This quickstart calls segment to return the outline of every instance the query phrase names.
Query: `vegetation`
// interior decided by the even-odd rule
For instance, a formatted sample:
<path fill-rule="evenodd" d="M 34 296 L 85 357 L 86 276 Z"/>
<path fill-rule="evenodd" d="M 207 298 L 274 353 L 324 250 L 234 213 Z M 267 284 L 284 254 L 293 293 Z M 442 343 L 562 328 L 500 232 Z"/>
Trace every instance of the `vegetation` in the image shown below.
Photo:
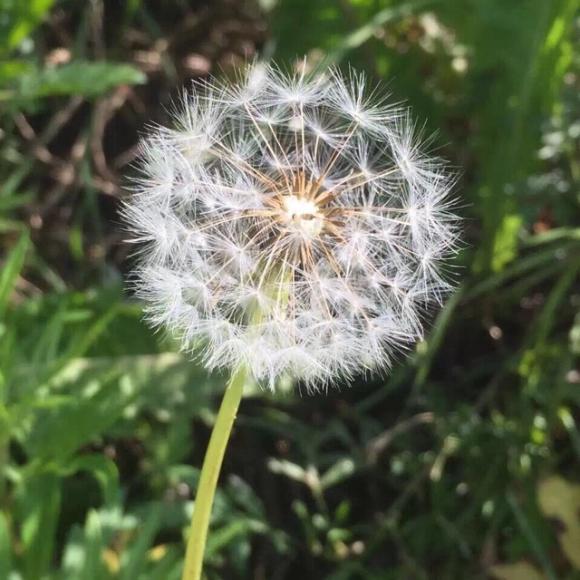
<path fill-rule="evenodd" d="M 117 211 L 145 123 L 165 119 L 172 98 L 192 77 L 229 72 L 255 53 L 289 65 L 307 53 L 312 60 L 355 66 L 388 83 L 395 100 L 406 100 L 434 137 L 434 147 L 457 167 L 466 243 L 454 269 L 460 289 L 433 322 L 427 340 L 388 377 L 374 377 L 312 398 L 285 384 L 275 396 L 255 387 L 243 402 L 218 489 L 207 553 L 207 578 L 444 579 L 477 578 L 571 580 L 580 577 L 580 199 L 579 9 L 577 0 L 379 0 L 145 1 L 0 0 L 0 578 L 31 580 L 179 580 L 196 484 L 214 414 L 227 377 L 211 376 L 177 353 L 173 342 L 143 326 L 140 306 L 123 288 L 130 261 Z"/>

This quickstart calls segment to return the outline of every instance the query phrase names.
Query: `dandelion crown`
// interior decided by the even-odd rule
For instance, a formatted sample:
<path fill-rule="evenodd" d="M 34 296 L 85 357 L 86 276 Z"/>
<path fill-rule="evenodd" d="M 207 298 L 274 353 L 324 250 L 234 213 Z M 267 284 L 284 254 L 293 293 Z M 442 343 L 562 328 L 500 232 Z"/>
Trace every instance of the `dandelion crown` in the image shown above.
<path fill-rule="evenodd" d="M 148 304 L 148 317 L 154 324 L 169 327 L 181 340 L 184 348 L 202 352 L 207 367 L 236 368 L 244 364 L 255 377 L 273 386 L 276 378 L 285 372 L 316 388 L 337 377 L 347 378 L 362 371 L 388 368 L 395 353 L 414 343 L 422 334 L 422 315 L 429 306 L 438 303 L 450 288 L 441 273 L 441 263 L 457 248 L 456 220 L 447 197 L 452 184 L 441 161 L 424 155 L 407 110 L 386 104 L 366 88 L 363 76 L 353 72 L 345 76 L 333 69 L 323 76 L 307 76 L 303 70 L 287 74 L 272 66 L 254 65 L 234 84 L 205 83 L 196 87 L 175 110 L 175 128 L 158 128 L 143 142 L 141 173 L 124 214 L 141 247 L 137 289 Z"/>

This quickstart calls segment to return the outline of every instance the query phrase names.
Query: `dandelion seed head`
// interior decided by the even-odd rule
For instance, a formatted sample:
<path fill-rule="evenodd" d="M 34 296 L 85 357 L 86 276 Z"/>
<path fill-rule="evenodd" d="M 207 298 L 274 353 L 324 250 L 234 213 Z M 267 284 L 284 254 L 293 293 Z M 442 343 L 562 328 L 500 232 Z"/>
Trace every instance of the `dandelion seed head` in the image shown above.
<path fill-rule="evenodd" d="M 207 82 L 196 87 L 175 106 L 173 128 L 157 128 L 143 141 L 139 176 L 134 180 L 134 192 L 123 211 L 138 249 L 137 292 L 145 300 L 149 320 L 179 336 L 183 349 L 200 354 L 208 368 L 232 369 L 245 364 L 256 378 L 273 387 L 278 377 L 287 373 L 314 389 L 364 372 L 388 369 L 396 358 L 423 336 L 424 317 L 431 307 L 440 304 L 451 289 L 444 264 L 457 248 L 457 220 L 449 194 L 453 183 L 442 161 L 428 155 L 408 111 L 379 97 L 379 89 L 370 89 L 363 74 L 332 71 L 323 76 L 308 76 L 303 70 L 287 73 L 272 66 L 253 65 L 234 83 Z"/>

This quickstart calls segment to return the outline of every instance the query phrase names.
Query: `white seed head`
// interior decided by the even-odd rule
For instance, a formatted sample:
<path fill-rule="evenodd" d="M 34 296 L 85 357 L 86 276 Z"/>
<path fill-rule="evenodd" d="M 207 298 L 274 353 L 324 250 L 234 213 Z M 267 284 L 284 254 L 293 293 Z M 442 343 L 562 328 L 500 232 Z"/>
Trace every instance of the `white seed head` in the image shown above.
<path fill-rule="evenodd" d="M 302 71 L 287 74 L 272 66 L 254 65 L 234 84 L 211 82 L 196 86 L 175 109 L 175 127 L 155 129 L 143 143 L 139 178 L 135 180 L 135 192 L 124 208 L 125 218 L 139 244 L 138 292 L 145 300 L 150 321 L 168 328 L 180 338 L 184 349 L 201 353 L 208 369 L 247 366 L 256 378 L 273 386 L 280 375 L 289 374 L 313 388 L 366 371 L 389 368 L 395 354 L 409 347 L 423 335 L 423 316 L 430 305 L 439 303 L 450 289 L 441 265 L 457 248 L 457 220 L 448 197 L 452 182 L 441 161 L 425 154 L 408 112 L 377 99 L 377 90 L 368 91 L 363 76 L 352 72 L 345 76 L 334 70 L 323 76 L 308 76 Z"/>

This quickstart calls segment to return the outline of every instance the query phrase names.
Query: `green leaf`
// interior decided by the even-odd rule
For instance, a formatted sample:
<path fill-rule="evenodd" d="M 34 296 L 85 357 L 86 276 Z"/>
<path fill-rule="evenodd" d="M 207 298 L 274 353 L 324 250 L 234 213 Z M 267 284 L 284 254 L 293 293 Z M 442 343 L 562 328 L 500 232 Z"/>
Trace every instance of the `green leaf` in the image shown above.
<path fill-rule="evenodd" d="M 0 62 L 0 87 L 6 86 L 9 82 L 14 81 L 24 74 L 29 74 L 33 71 L 34 67 L 32 63 L 18 59 L 11 59 Z"/>
<path fill-rule="evenodd" d="M 457 32 L 457 41 L 469 49 L 471 66 L 467 72 L 465 89 L 475 101 L 472 118 L 480 128 L 475 143 L 480 179 L 478 212 L 483 222 L 482 242 L 474 265 L 477 271 L 498 271 L 512 258 L 517 242 L 517 220 L 529 215 L 526 177 L 536 164 L 542 124 L 553 111 L 563 78 L 571 58 L 570 40 L 577 0 L 555 0 L 551 2 L 506 2 L 502 0 L 468 1 L 444 3 L 443 18 Z"/>
<path fill-rule="evenodd" d="M 346 36 L 331 50 L 323 61 L 323 67 L 342 61 L 347 54 L 353 50 L 358 48 L 373 37 L 382 27 L 389 23 L 406 17 L 419 12 L 424 9 L 437 2 L 437 0 L 417 0 L 403 3 L 399 6 L 390 6 L 378 12 L 366 23 Z"/>
<path fill-rule="evenodd" d="M 264 533 L 268 530 L 263 523 L 249 519 L 236 519 L 217 529 L 213 529 L 211 534 L 207 541 L 206 554 L 206 558 L 211 558 L 221 551 L 227 546 L 239 538 L 243 538 L 252 533 Z"/>
<path fill-rule="evenodd" d="M 12 291 L 17 278 L 23 267 L 26 254 L 30 241 L 28 234 L 23 233 L 16 245 L 12 250 L 7 260 L 3 265 L 0 275 L 0 319 L 1 319 L 7 307 L 9 297 Z"/>
<path fill-rule="evenodd" d="M 308 486 L 309 476 L 307 470 L 300 466 L 287 460 L 281 460 L 273 458 L 269 460 L 268 465 L 269 469 L 274 473 L 283 475 L 290 479 L 304 483 Z"/>
<path fill-rule="evenodd" d="M 104 503 L 113 506 L 118 499 L 120 490 L 118 469 L 113 461 L 103 455 L 94 455 L 83 455 L 75 458 L 68 462 L 61 472 L 61 475 L 67 476 L 82 471 L 90 473 L 99 483 L 102 490 Z"/>
<path fill-rule="evenodd" d="M 51 96 L 76 95 L 91 98 L 97 97 L 120 85 L 131 85 L 144 83 L 146 79 L 144 73 L 129 64 L 117 63 L 103 61 L 93 62 L 77 60 L 69 64 L 54 68 L 49 68 L 22 76 L 13 98 L 25 100 L 31 100 Z"/>
<path fill-rule="evenodd" d="M 322 62 L 322 67 L 341 61 L 347 55 L 373 38 L 377 31 L 386 25 L 419 12 L 438 2 L 435 0 L 413 0 L 389 6 L 377 11 L 377 2 L 337 2 L 333 0 L 319 0 L 315 2 L 308 0 L 296 0 L 291 2 L 279 1 L 272 11 L 272 28 L 276 44 L 276 55 L 278 60 L 285 61 L 302 56 L 316 49 L 325 51 L 326 55 Z"/>
<path fill-rule="evenodd" d="M 120 567 L 120 563 L 117 551 L 119 535 L 135 528 L 135 518 L 123 515 L 118 506 L 89 511 L 83 529 L 78 525 L 74 525 L 68 536 L 62 559 L 62 563 L 57 576 L 58 580 L 110 580 L 117 578 L 116 574 Z"/>
<path fill-rule="evenodd" d="M 86 531 L 81 530 L 79 526 L 75 525 L 71 530 L 63 554 L 59 580 L 82 580 L 82 574 L 85 558 L 85 548 L 84 535 Z"/>
<path fill-rule="evenodd" d="M 134 580 L 140 577 L 146 565 L 146 554 L 148 549 L 152 546 L 160 525 L 162 512 L 162 504 L 157 504 L 151 509 L 148 517 L 144 524 L 138 528 L 138 534 L 136 542 L 130 548 L 124 552 L 122 562 L 122 571 L 119 580 Z"/>
<path fill-rule="evenodd" d="M 11 545 L 11 540 L 9 527 L 7 519 L 4 513 L 0 510 L 0 578 L 8 578 L 12 568 Z"/>
<path fill-rule="evenodd" d="M 36 410 L 31 428 L 25 435 L 23 442 L 29 454 L 40 460 L 53 461 L 64 464 L 75 451 L 101 434 L 119 418 L 127 405 L 135 396 L 133 385 L 117 376 L 93 375 L 89 373 L 81 377 L 75 394 L 65 399 L 58 406 Z"/>
<path fill-rule="evenodd" d="M 104 576 L 103 571 L 102 553 L 104 548 L 102 524 L 101 524 L 99 511 L 91 510 L 88 515 L 85 526 L 85 544 L 83 573 L 79 576 L 79 580 L 97 580 Z"/>
<path fill-rule="evenodd" d="M 555 571 L 551 560 L 548 555 L 546 546 L 543 543 L 536 528 L 532 524 L 528 515 L 523 508 L 519 504 L 514 495 L 507 493 L 507 502 L 513 512 L 521 534 L 526 541 L 531 551 L 538 562 L 541 566 L 543 572 L 548 580 L 556 580 L 558 577 Z"/>
<path fill-rule="evenodd" d="M 52 6 L 55 0 L 0 0 L 0 38 L 0 54 L 16 48 L 20 42 L 29 36 L 40 23 Z"/>
<path fill-rule="evenodd" d="M 449 325 L 453 319 L 453 315 L 463 296 L 464 287 L 459 287 L 444 307 L 438 314 L 426 344 L 426 350 L 419 353 L 418 358 L 417 371 L 415 381 L 415 386 L 419 388 L 424 385 L 428 377 L 434 358 L 439 351 Z"/>
<path fill-rule="evenodd" d="M 182 559 L 176 550 L 168 550 L 165 554 L 153 567 L 150 572 L 148 572 L 147 580 L 169 580 L 175 578 L 175 580 L 181 577 L 181 574 L 183 567 Z"/>
<path fill-rule="evenodd" d="M 321 489 L 327 489 L 336 485 L 337 485 L 352 476 L 356 470 L 355 462 L 349 458 L 343 458 L 330 467 L 322 476 L 320 480 Z"/>
<path fill-rule="evenodd" d="M 580 311 L 575 317 L 569 335 L 570 347 L 570 351 L 576 355 L 580 355 Z"/>
<path fill-rule="evenodd" d="M 21 537 L 25 575 L 26 580 L 40 580 L 49 569 L 53 558 L 57 524 L 60 511 L 61 497 L 60 478 L 52 473 L 45 472 L 31 476 L 19 490 L 17 503 L 21 528 Z"/>
<path fill-rule="evenodd" d="M 522 218 L 518 213 L 504 216 L 496 232 L 494 243 L 491 268 L 493 272 L 499 272 L 517 256 L 518 239 L 518 234 L 522 226 Z"/>
<path fill-rule="evenodd" d="M 14 195 L 4 195 L 0 191 L 0 212 L 7 212 L 21 207 L 31 203 L 36 197 L 31 193 L 22 194 Z M 19 224 L 20 226 L 23 224 Z"/>

